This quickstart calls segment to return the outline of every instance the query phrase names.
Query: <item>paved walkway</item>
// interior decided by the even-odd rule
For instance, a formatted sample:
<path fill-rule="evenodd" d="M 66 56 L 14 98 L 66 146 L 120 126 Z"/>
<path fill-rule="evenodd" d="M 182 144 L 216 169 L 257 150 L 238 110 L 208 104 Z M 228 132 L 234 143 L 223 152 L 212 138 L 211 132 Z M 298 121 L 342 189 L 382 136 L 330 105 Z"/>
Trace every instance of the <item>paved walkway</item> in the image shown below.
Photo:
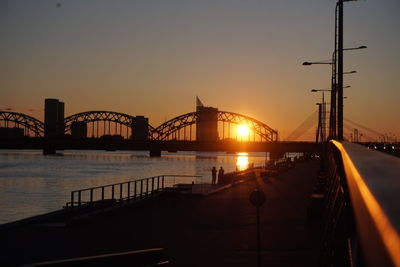
<path fill-rule="evenodd" d="M 165 256 L 171 262 L 171 266 L 256 266 L 256 210 L 248 201 L 249 194 L 258 187 L 267 194 L 267 201 L 261 209 L 262 253 L 262 266 L 316 266 L 317 251 L 316 249 L 318 230 L 307 222 L 307 210 L 318 167 L 317 162 L 311 161 L 307 163 L 298 163 L 296 167 L 277 177 L 269 178 L 259 177 L 205 197 L 165 197 L 164 199 L 150 200 L 120 212 L 71 228 L 34 226 L 2 233 L 0 239 L 1 260 L 17 265 L 22 263 L 123 251 L 161 247 L 166 248 Z"/>

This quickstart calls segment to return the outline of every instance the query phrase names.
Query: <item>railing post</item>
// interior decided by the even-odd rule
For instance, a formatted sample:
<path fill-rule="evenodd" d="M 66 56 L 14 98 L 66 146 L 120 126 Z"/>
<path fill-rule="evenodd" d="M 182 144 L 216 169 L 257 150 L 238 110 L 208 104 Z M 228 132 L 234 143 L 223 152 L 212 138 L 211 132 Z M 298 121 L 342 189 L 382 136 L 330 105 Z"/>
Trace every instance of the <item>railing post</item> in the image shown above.
<path fill-rule="evenodd" d="M 160 180 L 160 176 L 157 176 L 157 192 L 159 190 L 160 186 L 159 184 Z"/>
<path fill-rule="evenodd" d="M 142 200 L 143 196 L 143 180 L 140 180 L 140 197 Z"/>
<path fill-rule="evenodd" d="M 74 205 L 74 191 L 72 191 L 71 194 L 71 206 L 73 209 Z"/>
<path fill-rule="evenodd" d="M 91 188 L 90 191 L 90 202 L 92 205 L 93 201 L 93 188 Z"/>
<path fill-rule="evenodd" d="M 137 195 L 137 181 L 135 181 L 134 184 L 134 201 L 136 201 Z"/>
<path fill-rule="evenodd" d="M 151 194 L 153 194 L 154 190 L 154 177 L 152 177 L 152 181 Z"/>
<path fill-rule="evenodd" d="M 122 204 L 123 194 L 122 193 L 123 187 L 123 183 L 121 183 L 120 186 L 120 204 Z"/>
<path fill-rule="evenodd" d="M 148 195 L 149 187 L 149 179 L 146 179 L 146 197 Z"/>
<path fill-rule="evenodd" d="M 81 191 L 78 191 L 78 205 L 80 208 L 81 204 Z"/>
<path fill-rule="evenodd" d="M 130 199 L 130 186 L 131 182 L 128 182 L 127 193 L 127 198 L 129 202 Z"/>
<path fill-rule="evenodd" d="M 101 187 L 102 191 L 101 193 L 101 197 L 102 205 L 104 205 L 104 187 Z"/>
<path fill-rule="evenodd" d="M 114 192 L 115 188 L 114 187 L 114 183 L 112 186 L 112 193 L 111 197 L 112 205 L 114 204 Z"/>
<path fill-rule="evenodd" d="M 164 179 L 165 181 L 164 176 L 163 174 L 162 179 L 162 188 L 161 186 L 163 192 L 164 186 L 164 181 L 165 183 Z"/>

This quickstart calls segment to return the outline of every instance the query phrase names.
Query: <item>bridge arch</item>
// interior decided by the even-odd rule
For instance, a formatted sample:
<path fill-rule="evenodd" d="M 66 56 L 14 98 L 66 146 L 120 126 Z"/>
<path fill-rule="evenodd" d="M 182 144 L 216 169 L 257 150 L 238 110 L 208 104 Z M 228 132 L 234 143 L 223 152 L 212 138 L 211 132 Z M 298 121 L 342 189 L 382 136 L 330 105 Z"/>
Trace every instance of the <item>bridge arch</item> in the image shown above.
<path fill-rule="evenodd" d="M 8 112 L 0 111 L 0 125 L 3 127 L 8 128 L 12 128 L 11 126 L 19 128 L 21 124 L 24 128 L 24 135 L 26 136 L 30 136 L 30 133 L 33 133 L 35 137 L 39 137 L 44 136 L 44 123 L 35 118 L 28 115 L 22 113 L 12 112 Z M 12 123 L 13 125 L 10 124 Z"/>
<path fill-rule="evenodd" d="M 135 117 L 127 114 L 117 112 L 109 111 L 88 111 L 84 112 L 78 113 L 65 118 L 65 133 L 71 133 L 73 122 L 83 122 L 88 125 L 87 129 L 87 133 L 88 137 L 99 137 L 102 135 L 120 135 L 128 139 L 132 136 L 132 126 L 134 122 Z M 149 127 L 149 140 L 153 134 L 154 129 L 150 124 Z"/>
<path fill-rule="evenodd" d="M 218 123 L 219 121 L 218 130 L 220 135 L 220 139 L 237 139 L 235 128 L 232 130 L 231 124 L 238 126 L 243 124 L 247 125 L 254 136 L 253 141 L 256 141 L 255 136 L 258 136 L 258 141 L 277 141 L 278 137 L 278 132 L 265 124 L 253 118 L 238 113 L 223 111 L 218 111 L 217 117 Z M 191 112 L 176 117 L 162 124 L 155 129 L 155 133 L 153 135 L 153 139 L 158 140 L 194 140 L 193 136 L 196 134 L 195 124 L 199 116 L 199 112 Z M 231 136 L 231 131 L 235 132 Z M 252 141 L 250 137 L 248 141 Z M 225 124 L 228 124 L 227 128 Z"/>

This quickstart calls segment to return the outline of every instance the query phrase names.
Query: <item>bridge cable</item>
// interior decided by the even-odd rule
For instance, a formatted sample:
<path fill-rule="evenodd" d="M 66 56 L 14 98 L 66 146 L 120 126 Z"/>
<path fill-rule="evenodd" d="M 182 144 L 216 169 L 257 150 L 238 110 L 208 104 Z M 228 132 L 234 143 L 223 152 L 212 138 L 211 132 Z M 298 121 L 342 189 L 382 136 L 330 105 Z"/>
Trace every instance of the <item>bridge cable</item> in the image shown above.
<path fill-rule="evenodd" d="M 345 122 L 344 123 L 344 127 L 347 131 L 348 129 L 348 136 L 350 136 L 350 134 L 354 134 L 354 127 L 351 125 Z M 373 141 L 377 139 L 373 137 L 372 137 L 364 132 L 359 132 L 359 134 L 361 134 L 363 139 L 366 140 Z"/>
<path fill-rule="evenodd" d="M 294 140 L 296 140 L 307 132 L 313 127 L 316 125 L 318 117 L 318 110 L 316 110 L 310 114 L 292 133 L 287 136 L 286 140 L 296 141 Z"/>
<path fill-rule="evenodd" d="M 365 130 L 370 131 L 368 132 L 373 133 L 377 135 L 382 136 L 383 134 L 376 131 L 360 124 L 351 120 L 347 118 L 344 118 L 344 120 L 356 126 L 364 129 Z"/>

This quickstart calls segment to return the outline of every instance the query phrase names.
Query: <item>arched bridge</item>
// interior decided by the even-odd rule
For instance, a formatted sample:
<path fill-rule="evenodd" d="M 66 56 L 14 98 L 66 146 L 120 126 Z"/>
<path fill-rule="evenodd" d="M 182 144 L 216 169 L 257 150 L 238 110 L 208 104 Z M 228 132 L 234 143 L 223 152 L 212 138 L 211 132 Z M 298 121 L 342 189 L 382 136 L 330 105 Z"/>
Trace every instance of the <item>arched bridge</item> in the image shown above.
<path fill-rule="evenodd" d="M 228 139 L 238 139 L 237 132 L 237 126 L 246 125 L 250 132 L 245 141 L 277 141 L 278 137 L 278 132 L 264 123 L 252 118 L 238 113 L 222 111 L 218 111 L 216 115 L 216 120 L 221 124 L 217 126 L 219 134 L 219 139 L 223 140 Z M 195 129 L 192 128 L 196 124 L 201 113 L 199 112 L 191 112 L 176 117 L 162 124 L 156 128 L 153 137 L 154 140 L 193 140 L 192 136 L 193 136 Z"/>
<path fill-rule="evenodd" d="M 315 144 L 303 143 L 278 142 L 278 132 L 267 125 L 253 118 L 233 112 L 220 111 L 211 109 L 211 117 L 200 111 L 187 113 L 171 119 L 156 128 L 149 125 L 146 118 L 142 116 L 133 116 L 123 113 L 108 111 L 86 111 L 65 118 L 62 124 L 66 134 L 70 134 L 74 131 L 78 131 L 82 137 L 89 137 L 88 139 L 76 138 L 71 138 L 67 136 L 53 137 L 50 143 L 43 142 L 44 139 L 27 138 L 15 140 L 14 144 L 8 139 L 0 139 L 0 146 L 6 148 L 43 148 L 50 145 L 53 152 L 57 149 L 99 149 L 132 150 L 165 151 L 183 151 L 187 150 L 202 151 L 273 151 L 278 154 L 284 151 L 293 152 L 311 152 L 319 149 Z M 44 137 L 45 127 L 44 123 L 33 117 L 20 113 L 0 111 L 0 128 L 24 128 L 24 135 L 32 137 Z M 211 139 L 198 140 L 198 134 L 212 128 L 214 132 Z M 248 132 L 246 138 L 238 135 L 238 126 L 247 126 Z M 138 124 L 142 129 L 142 139 L 133 138 L 138 131 Z M 108 135 L 115 136 L 115 138 L 100 138 Z"/>
<path fill-rule="evenodd" d="M 88 136 L 95 137 L 100 137 L 101 135 L 112 134 L 116 135 L 125 136 L 128 140 L 132 134 L 131 130 L 134 126 L 136 117 L 126 114 L 117 112 L 109 111 L 88 111 L 84 112 L 78 113 L 65 118 L 65 133 L 71 133 L 72 128 L 74 123 L 79 122 L 83 122 L 88 126 L 89 130 Z M 148 125 L 148 139 L 152 139 L 152 136 L 155 135 L 155 129 L 150 125 Z"/>
<path fill-rule="evenodd" d="M 184 114 L 171 119 L 156 128 L 147 123 L 147 119 L 140 116 L 134 116 L 124 113 L 109 111 L 86 111 L 69 116 L 64 119 L 64 130 L 65 134 L 72 134 L 75 123 L 82 123 L 85 129 L 84 136 L 89 137 L 100 137 L 106 135 L 118 135 L 126 139 L 131 139 L 136 126 L 135 122 L 140 118 L 145 119 L 145 126 L 146 140 L 167 141 L 196 141 L 196 134 L 200 127 L 197 125 L 202 113 L 198 111 Z M 217 136 L 215 140 L 238 140 L 237 127 L 245 124 L 249 131 L 249 134 L 244 141 L 270 142 L 278 140 L 278 132 L 265 124 L 253 118 L 238 113 L 223 111 L 216 111 L 213 120 L 215 131 Z M 40 137 L 44 136 L 45 127 L 44 123 L 33 117 L 21 113 L 0 111 L 0 126 L 8 128 L 23 126 L 26 136 L 31 136 Z"/>
<path fill-rule="evenodd" d="M 20 126 L 23 126 L 24 130 L 24 135 L 29 137 L 32 133 L 34 137 L 44 136 L 44 123 L 37 119 L 28 115 L 22 113 L 12 112 L 8 112 L 0 111 L 0 122 L 3 124 L 0 126 L 7 128 L 20 128 Z"/>

